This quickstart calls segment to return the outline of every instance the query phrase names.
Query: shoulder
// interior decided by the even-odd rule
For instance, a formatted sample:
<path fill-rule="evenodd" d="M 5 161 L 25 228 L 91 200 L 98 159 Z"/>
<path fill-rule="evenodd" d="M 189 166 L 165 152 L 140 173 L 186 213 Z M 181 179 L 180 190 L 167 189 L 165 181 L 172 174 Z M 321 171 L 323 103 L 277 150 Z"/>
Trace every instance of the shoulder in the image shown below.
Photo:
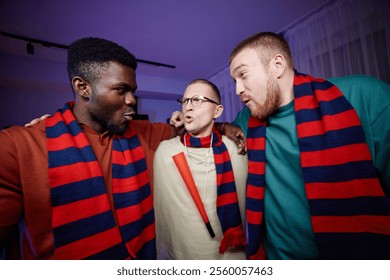
<path fill-rule="evenodd" d="M 183 146 L 180 140 L 179 136 L 176 137 L 171 139 L 170 139 L 162 141 L 159 145 L 156 151 L 156 154 L 164 154 L 173 153 L 177 150 L 180 150 L 180 146 L 181 148 Z"/>
<path fill-rule="evenodd" d="M 235 174 L 235 176 L 239 176 L 236 178 L 242 178 L 244 181 L 241 183 L 245 184 L 245 182 L 247 174 L 247 167 L 248 169 L 247 160 L 247 156 L 239 153 L 236 143 L 225 136 L 224 135 L 222 139 L 228 151 Z"/>
<path fill-rule="evenodd" d="M 389 110 L 390 106 L 390 85 L 380 80 L 370 76 L 362 75 L 349 76 L 329 79 L 329 81 L 335 85 L 341 91 L 357 112 L 360 118 L 364 118 L 367 114 L 370 123 L 376 120 L 384 112 Z"/>
<path fill-rule="evenodd" d="M 386 101 L 390 100 L 390 85 L 381 80 L 371 76 L 365 75 L 350 75 L 352 76 L 347 76 L 329 79 L 329 81 L 339 88 L 342 93 L 349 99 L 355 96 L 366 96 L 372 99 L 375 98 L 385 98 Z"/>
<path fill-rule="evenodd" d="M 172 138 L 174 134 L 172 127 L 167 124 L 161 123 L 151 123 L 150 121 L 142 120 L 133 120 L 130 125 L 133 126 L 137 133 L 138 137 L 143 139 L 148 145 L 152 150 L 156 150 L 161 141 Z"/>
<path fill-rule="evenodd" d="M 226 136 L 223 135 L 222 138 L 222 140 L 226 147 L 230 155 L 231 154 L 238 154 L 238 149 L 237 144 Z"/>
<path fill-rule="evenodd" d="M 37 151 L 41 151 L 42 153 L 46 153 L 46 138 L 45 129 L 44 125 L 39 123 L 31 127 L 15 126 L 5 129 L 0 132 L 0 153 L 3 157 L 5 154 L 16 156 L 24 156 L 28 155 L 31 156 L 37 152 Z"/>
<path fill-rule="evenodd" d="M 3 130 L 0 132 L 0 136 L 1 138 L 5 138 L 16 139 L 16 140 L 25 138 L 26 139 L 30 138 L 34 139 L 35 138 L 39 138 L 45 136 L 45 126 L 44 122 L 40 122 L 36 124 L 28 127 L 20 126 L 13 126 Z"/>

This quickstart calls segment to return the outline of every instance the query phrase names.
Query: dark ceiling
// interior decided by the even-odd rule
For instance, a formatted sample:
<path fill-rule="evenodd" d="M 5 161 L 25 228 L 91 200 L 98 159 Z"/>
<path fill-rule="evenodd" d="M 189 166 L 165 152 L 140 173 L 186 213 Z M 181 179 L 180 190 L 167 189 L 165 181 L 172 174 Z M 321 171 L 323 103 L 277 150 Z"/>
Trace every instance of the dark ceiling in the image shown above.
<path fill-rule="evenodd" d="M 69 45 L 73 40 L 86 36 L 96 36 L 112 40 L 122 45 L 132 52 L 139 59 L 155 61 L 176 66 L 176 69 L 140 64 L 138 73 L 153 76 L 187 81 L 200 77 L 208 77 L 226 65 L 230 52 L 238 42 L 253 34 L 263 31 L 280 32 L 321 6 L 328 0 L 217 0 L 196 0 L 192 1 L 178 0 L 114 0 L 108 1 L 104 0 L 43 0 L 39 1 L 17 0 L 2 0 L 0 6 L 0 31 L 65 45 Z M 0 52 L 27 57 L 25 42 L 0 35 Z M 54 61 L 65 62 L 66 50 L 35 45 L 34 58 Z"/>

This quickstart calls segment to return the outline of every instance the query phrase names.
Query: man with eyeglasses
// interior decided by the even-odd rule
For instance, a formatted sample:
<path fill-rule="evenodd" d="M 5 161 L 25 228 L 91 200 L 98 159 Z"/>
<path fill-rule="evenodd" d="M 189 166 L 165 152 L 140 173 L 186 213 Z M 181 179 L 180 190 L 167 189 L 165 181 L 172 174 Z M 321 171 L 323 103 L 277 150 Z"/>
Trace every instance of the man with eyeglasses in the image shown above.
<path fill-rule="evenodd" d="M 234 142 L 221 135 L 214 127 L 215 120 L 223 113 L 223 107 L 220 103 L 220 94 L 218 88 L 208 80 L 198 79 L 191 82 L 187 87 L 183 95 L 178 101 L 181 105 L 184 118 L 184 130 L 181 136 L 161 142 L 155 154 L 154 163 L 155 176 L 154 185 L 154 203 L 156 219 L 157 251 L 157 259 L 246 259 L 244 248 L 245 242 L 244 223 L 244 208 L 245 188 L 247 173 L 247 164 L 246 157 L 239 154 L 237 146 Z M 187 181 L 181 174 L 175 162 L 175 156 L 183 154 L 184 160 L 188 165 L 196 186 L 195 191 L 199 196 L 202 209 L 203 205 L 212 232 L 207 229 L 195 202 L 187 187 Z"/>

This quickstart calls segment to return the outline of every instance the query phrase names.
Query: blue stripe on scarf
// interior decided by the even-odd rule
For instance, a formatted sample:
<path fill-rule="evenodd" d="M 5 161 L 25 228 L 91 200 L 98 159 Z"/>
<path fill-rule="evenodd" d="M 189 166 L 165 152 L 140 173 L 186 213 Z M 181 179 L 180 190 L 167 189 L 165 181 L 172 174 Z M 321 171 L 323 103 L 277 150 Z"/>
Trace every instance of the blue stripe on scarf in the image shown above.
<path fill-rule="evenodd" d="M 83 219 L 57 227 L 53 229 L 54 235 L 56 236 L 55 241 L 55 246 L 56 248 L 95 234 L 102 232 L 111 228 L 115 227 L 116 224 L 113 218 L 111 209 L 107 211 L 84 219 Z M 102 221 L 107 221 L 103 224 Z"/>
<path fill-rule="evenodd" d="M 250 156 L 248 153 L 248 156 L 252 162 L 264 162 L 265 160 L 265 152 L 262 150 L 252 150 Z"/>
<path fill-rule="evenodd" d="M 313 95 L 313 91 L 312 87 L 316 89 L 317 90 L 327 90 L 329 89 L 334 85 L 327 81 L 320 81 L 322 82 L 317 81 L 313 81 L 310 83 L 305 83 L 298 85 L 294 85 L 294 90 L 295 98 L 299 98 L 300 97 Z"/>
<path fill-rule="evenodd" d="M 59 186 L 51 189 L 51 193 L 53 197 L 56 197 L 56 200 L 52 202 L 53 206 L 58 206 L 88 198 L 93 197 L 106 193 L 106 190 L 104 184 L 104 180 L 102 176 L 91 178 L 85 180 Z"/>
<path fill-rule="evenodd" d="M 109 248 L 105 250 L 94 255 L 88 257 L 87 260 L 109 260 L 126 259 L 129 255 L 123 241 L 115 246 Z"/>
<path fill-rule="evenodd" d="M 146 170 L 147 170 L 146 162 L 145 159 L 141 159 L 137 161 L 129 164 L 125 166 L 117 164 L 113 164 L 112 171 L 112 177 L 116 179 L 118 179 L 129 178 L 137 175 L 137 173 L 139 174 Z"/>
<path fill-rule="evenodd" d="M 221 164 L 215 164 L 216 168 L 217 174 L 222 174 L 222 172 L 229 172 L 233 170 L 231 164 L 223 163 L 219 163 Z"/>
<path fill-rule="evenodd" d="M 252 174 L 248 173 L 247 181 L 251 183 L 250 184 L 256 187 L 264 187 L 265 177 L 265 175 Z"/>
<path fill-rule="evenodd" d="M 382 197 L 354 197 L 356 198 L 340 199 L 316 199 L 311 202 L 311 211 L 312 215 L 317 216 L 342 216 L 365 215 L 390 215 L 390 209 L 388 206 L 388 202 L 384 201 Z"/>
<path fill-rule="evenodd" d="M 144 229 L 150 225 L 152 225 L 154 221 L 154 211 L 152 208 L 151 210 L 144 214 L 141 219 L 135 221 L 122 226 L 121 229 L 122 235 L 125 242 L 127 242 L 140 235 Z"/>
<path fill-rule="evenodd" d="M 113 196 L 114 196 L 115 208 L 119 209 L 135 205 L 140 203 L 148 197 L 151 193 L 150 187 L 148 183 L 138 190 L 122 193 L 114 193 Z"/>
<path fill-rule="evenodd" d="M 235 207 L 237 207 L 233 204 L 226 204 L 228 205 L 221 206 L 217 208 L 217 212 L 221 217 L 221 219 L 224 219 L 225 223 L 221 223 L 221 227 L 223 232 L 224 232 L 230 228 L 241 224 L 241 217 L 239 212 L 235 211 Z"/>
<path fill-rule="evenodd" d="M 327 166 L 307 167 L 302 168 L 305 182 L 307 183 L 316 182 L 337 182 L 348 181 L 356 179 L 376 178 L 375 169 L 369 167 L 373 164 L 369 161 L 359 161 L 357 162 L 352 162 L 343 164 Z"/>
<path fill-rule="evenodd" d="M 191 137 L 190 139 L 189 137 L 190 142 L 190 146 L 193 147 L 198 147 L 202 146 L 202 144 L 200 138 Z"/>
<path fill-rule="evenodd" d="M 338 130 L 329 131 L 322 135 L 306 137 L 300 139 L 302 146 L 300 147 L 302 152 L 326 150 L 327 149 L 339 147 L 352 144 L 365 143 L 365 136 L 363 131 L 360 126 L 353 126 L 355 127 L 350 127 Z"/>
<path fill-rule="evenodd" d="M 246 198 L 246 209 L 249 210 L 253 211 L 260 212 L 264 209 L 264 200 L 261 200 L 261 201 L 251 198 Z"/>
<path fill-rule="evenodd" d="M 153 239 L 145 243 L 137 253 L 136 256 L 137 259 L 144 260 L 151 260 L 156 259 L 156 239 Z"/>
<path fill-rule="evenodd" d="M 65 122 L 61 121 L 62 122 L 58 122 L 55 126 L 50 127 L 46 127 L 46 133 L 48 138 L 56 138 L 62 135 L 63 134 L 71 134 L 72 136 L 76 136 L 83 131 L 82 130 L 82 129 L 78 123 L 79 122 L 74 121 L 70 122 L 68 127 Z"/>
<path fill-rule="evenodd" d="M 264 138 L 265 136 L 265 127 L 264 129 L 260 128 L 258 129 L 248 129 L 247 134 L 247 138 L 255 138 L 253 139 Z"/>
<path fill-rule="evenodd" d="M 247 224 L 247 231 L 253 233 L 246 238 L 248 238 L 248 242 L 247 253 L 249 256 L 255 255 L 257 251 L 260 246 L 261 242 L 261 239 L 256 237 L 261 236 L 262 236 L 262 227 L 261 225 L 251 224 Z"/>
<path fill-rule="evenodd" d="M 89 162 L 94 161 L 97 159 L 96 158 L 93 151 L 91 146 L 87 146 L 82 148 L 72 147 L 57 151 L 52 151 L 48 152 L 49 158 L 49 168 L 51 168 L 63 166 L 72 164 L 80 162 Z"/>
<path fill-rule="evenodd" d="M 132 150 L 141 146 L 141 144 L 137 136 L 135 135 L 129 138 L 119 138 L 121 139 L 116 138 L 114 142 L 113 140 L 113 150 L 121 152 L 127 150 Z"/>
<path fill-rule="evenodd" d="M 325 116 L 329 115 L 329 116 L 344 112 L 353 108 L 350 104 L 344 102 L 344 97 L 340 97 L 330 101 L 323 101 L 319 102 L 319 108 L 306 109 L 302 109 L 296 112 L 296 123 L 299 124 L 306 122 L 315 121 L 319 121 Z"/>
<path fill-rule="evenodd" d="M 227 183 L 223 184 L 220 186 L 220 190 L 218 192 L 219 195 L 221 195 L 234 192 L 236 191 L 236 187 L 234 182 L 230 182 L 232 183 Z"/>

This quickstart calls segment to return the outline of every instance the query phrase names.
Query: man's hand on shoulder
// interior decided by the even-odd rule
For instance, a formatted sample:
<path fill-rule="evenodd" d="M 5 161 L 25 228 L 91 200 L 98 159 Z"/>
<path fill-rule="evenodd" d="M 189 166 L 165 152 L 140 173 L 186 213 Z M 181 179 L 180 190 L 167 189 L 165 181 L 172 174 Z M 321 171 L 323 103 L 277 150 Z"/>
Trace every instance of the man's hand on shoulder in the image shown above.
<path fill-rule="evenodd" d="M 218 130 L 224 135 L 236 143 L 240 154 L 246 154 L 246 140 L 243 132 L 241 128 L 232 124 L 228 123 L 221 123 L 223 124 L 219 124 Z"/>
<path fill-rule="evenodd" d="M 25 124 L 25 127 L 28 127 L 36 124 L 40 122 L 40 121 L 44 121 L 46 118 L 50 116 L 50 114 L 46 114 L 40 117 L 41 118 L 36 118 L 30 121 L 29 123 Z"/>

